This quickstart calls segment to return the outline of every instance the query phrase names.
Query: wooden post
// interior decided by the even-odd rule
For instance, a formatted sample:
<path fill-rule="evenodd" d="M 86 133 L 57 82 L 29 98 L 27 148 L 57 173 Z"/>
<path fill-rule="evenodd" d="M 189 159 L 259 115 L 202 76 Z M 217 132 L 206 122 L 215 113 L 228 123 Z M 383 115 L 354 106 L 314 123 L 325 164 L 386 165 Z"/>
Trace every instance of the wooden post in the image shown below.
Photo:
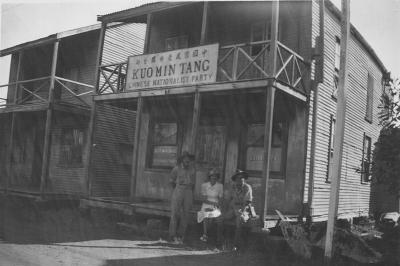
<path fill-rule="evenodd" d="M 12 176 L 11 172 L 12 170 L 11 166 L 12 162 L 13 151 L 14 141 L 14 136 L 15 126 L 16 114 L 14 111 L 11 115 L 11 123 L 10 130 L 9 143 L 7 152 L 6 163 L 6 170 L 7 172 L 5 185 L 6 191 L 8 191 L 10 183 Z M 13 98 L 13 105 L 17 104 L 18 94 L 18 88 L 19 84 L 18 83 L 20 75 L 21 67 L 23 56 L 23 51 L 20 51 L 18 55 L 18 62 L 16 76 L 15 81 L 16 81 L 14 93 Z"/>
<path fill-rule="evenodd" d="M 136 194 L 136 187 L 137 169 L 137 165 L 139 146 L 140 133 L 141 125 L 141 121 L 143 109 L 143 98 L 139 97 L 137 101 L 137 109 L 136 116 L 135 131 L 133 148 L 132 159 L 131 177 L 130 188 L 130 202 L 133 202 L 135 198 Z"/>
<path fill-rule="evenodd" d="M 195 154 L 196 145 L 196 141 L 198 130 L 199 121 L 200 113 L 201 96 L 198 90 L 197 89 L 194 95 L 194 105 L 192 123 L 191 142 L 189 150 L 191 154 Z"/>
<path fill-rule="evenodd" d="M 91 164 L 92 158 L 92 149 L 94 133 L 95 123 L 96 110 L 97 110 L 96 102 L 92 98 L 92 105 L 90 119 L 88 129 L 88 134 L 86 146 L 85 145 L 86 157 L 84 162 L 85 176 L 85 183 L 86 195 L 91 198 L 92 188 L 92 175 L 90 171 Z M 97 58 L 95 74 L 95 91 L 99 94 L 100 73 L 100 69 L 102 60 L 102 55 L 105 35 L 107 23 L 103 23 L 100 31 L 98 48 L 97 53 Z"/>
<path fill-rule="evenodd" d="M 342 156 L 345 126 L 346 106 L 347 73 L 348 45 L 350 34 L 350 0 L 342 0 L 341 38 L 340 66 L 339 73 L 339 82 L 337 99 L 336 118 L 336 126 L 334 138 L 333 172 L 331 184 L 329 207 L 326 238 L 324 259 L 325 265 L 330 265 L 333 254 L 334 229 L 337 216 L 339 199 Z"/>
<path fill-rule="evenodd" d="M 310 162 L 308 186 L 308 198 L 307 202 L 308 206 L 308 214 L 312 219 L 313 213 L 313 204 L 314 182 L 315 164 L 316 142 L 316 134 L 318 117 L 319 91 L 319 84 L 323 83 L 324 61 L 324 31 L 325 5 L 324 0 L 319 0 L 319 33 L 318 44 L 316 44 L 318 49 L 317 53 L 316 66 L 316 77 L 318 77 L 313 84 L 314 88 L 313 110 L 312 117 L 311 141 L 310 154 Z"/>
<path fill-rule="evenodd" d="M 148 54 L 150 49 L 150 36 L 151 32 L 152 14 L 150 13 L 148 14 L 147 14 L 146 31 L 145 35 L 144 48 L 144 54 Z"/>
<path fill-rule="evenodd" d="M 262 186 L 262 206 L 261 210 L 262 212 L 260 216 L 261 221 L 261 225 L 264 226 L 265 217 L 267 216 L 268 196 L 268 185 L 270 173 L 270 157 L 272 137 L 273 118 L 275 97 L 275 77 L 277 56 L 278 38 L 279 9 L 279 1 L 272 1 L 271 38 L 271 45 L 269 54 L 268 67 L 267 71 L 270 78 L 266 90 L 267 97 L 266 102 L 266 111 L 265 120 L 264 141 L 263 173 Z"/>
<path fill-rule="evenodd" d="M 200 41 L 200 45 L 204 45 L 205 44 L 207 39 L 208 25 L 208 20 L 209 2 L 207 1 L 206 0 L 203 4 L 203 5 L 202 24 Z"/>
<path fill-rule="evenodd" d="M 50 148 L 51 134 L 52 121 L 53 111 L 54 91 L 55 79 L 57 63 L 59 43 L 58 39 L 54 44 L 52 60 L 50 82 L 48 100 L 48 105 L 46 119 L 45 131 L 42 164 L 41 179 L 40 186 L 40 190 L 41 196 L 42 198 L 45 190 L 48 173 L 48 168 Z"/>

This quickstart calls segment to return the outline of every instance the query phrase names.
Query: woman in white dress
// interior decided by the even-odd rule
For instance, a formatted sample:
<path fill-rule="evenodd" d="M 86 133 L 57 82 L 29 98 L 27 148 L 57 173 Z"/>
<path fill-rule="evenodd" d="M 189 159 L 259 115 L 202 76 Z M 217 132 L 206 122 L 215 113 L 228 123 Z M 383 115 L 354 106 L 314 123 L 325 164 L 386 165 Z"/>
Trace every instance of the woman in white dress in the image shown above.
<path fill-rule="evenodd" d="M 217 241 L 219 242 L 222 236 L 222 232 L 221 228 L 222 224 L 220 207 L 220 203 L 222 202 L 223 194 L 223 185 L 218 182 L 220 175 L 218 169 L 210 169 L 208 176 L 208 181 L 202 184 L 201 188 L 201 192 L 203 203 L 200 211 L 198 212 L 197 217 L 198 223 L 203 222 L 203 234 L 199 240 L 206 242 L 208 238 L 207 231 L 208 224 L 213 220 L 217 221 L 218 226 L 217 233 Z"/>

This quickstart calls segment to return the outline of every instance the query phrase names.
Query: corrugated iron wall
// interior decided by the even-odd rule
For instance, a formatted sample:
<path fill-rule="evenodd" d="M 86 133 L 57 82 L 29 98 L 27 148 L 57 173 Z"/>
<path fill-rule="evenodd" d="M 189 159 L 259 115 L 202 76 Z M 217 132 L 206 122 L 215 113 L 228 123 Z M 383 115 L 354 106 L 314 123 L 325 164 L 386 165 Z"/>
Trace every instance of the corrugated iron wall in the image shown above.
<path fill-rule="evenodd" d="M 107 27 L 105 34 L 103 50 L 102 59 L 102 65 L 104 65 L 121 62 L 126 62 L 128 57 L 129 56 L 141 54 L 143 53 L 146 28 L 146 24 L 132 23 L 119 23 L 117 24 L 113 24 Z"/>
<path fill-rule="evenodd" d="M 143 54 L 144 48 L 144 43 L 146 28 L 146 24 L 128 23 L 129 24 L 121 23 L 113 24 L 108 26 L 105 33 L 103 50 L 101 66 L 102 66 L 101 70 L 99 86 L 99 91 L 109 93 L 120 91 L 124 87 L 127 68 L 127 61 L 129 56 Z"/>
<path fill-rule="evenodd" d="M 92 158 L 91 170 L 92 186 L 92 197 L 117 198 L 121 200 L 128 199 L 129 193 L 133 148 L 136 116 L 136 112 L 123 107 L 106 103 L 97 103 L 96 112 Z"/>

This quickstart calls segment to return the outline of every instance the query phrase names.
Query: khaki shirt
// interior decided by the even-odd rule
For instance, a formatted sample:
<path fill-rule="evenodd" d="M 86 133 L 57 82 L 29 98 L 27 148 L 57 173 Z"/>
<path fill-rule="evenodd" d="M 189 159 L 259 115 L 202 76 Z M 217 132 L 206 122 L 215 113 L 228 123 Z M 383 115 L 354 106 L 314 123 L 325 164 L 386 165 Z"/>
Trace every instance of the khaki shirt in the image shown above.
<path fill-rule="evenodd" d="M 193 188 L 195 183 L 195 171 L 194 167 L 190 166 L 186 169 L 185 169 L 181 164 L 176 166 L 172 169 L 170 176 L 170 183 L 174 184 L 178 187 L 180 187 Z"/>
<path fill-rule="evenodd" d="M 242 206 L 245 205 L 253 200 L 252 189 L 250 185 L 246 183 L 245 182 L 243 186 L 238 186 L 235 184 L 232 185 L 232 194 L 231 192 L 232 198 L 232 202 L 234 205 L 238 205 Z"/>

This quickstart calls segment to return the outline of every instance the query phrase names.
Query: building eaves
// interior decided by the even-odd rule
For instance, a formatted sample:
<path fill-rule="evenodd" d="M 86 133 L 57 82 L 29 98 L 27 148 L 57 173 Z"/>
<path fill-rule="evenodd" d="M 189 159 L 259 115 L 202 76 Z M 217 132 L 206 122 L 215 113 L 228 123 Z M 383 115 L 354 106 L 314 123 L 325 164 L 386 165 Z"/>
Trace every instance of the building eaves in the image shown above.
<path fill-rule="evenodd" d="M 350 26 L 351 35 L 352 34 L 355 38 L 359 42 L 372 58 L 378 66 L 382 72 L 382 73 L 387 74 L 388 72 L 387 68 L 384 65 L 374 50 L 366 40 L 361 34 L 355 27 L 352 23 Z M 340 21 L 342 17 L 342 12 L 329 0 L 325 0 L 325 5 L 330 12 Z"/>
<path fill-rule="evenodd" d="M 177 7 L 190 4 L 197 3 L 193 2 L 185 1 L 187 2 L 157 2 L 145 4 L 137 7 L 132 8 L 111 13 L 103 15 L 97 15 L 97 19 L 103 23 L 117 22 L 121 22 L 127 20 L 131 18 L 142 16 L 147 14 Z"/>
<path fill-rule="evenodd" d="M 61 32 L 49 35 L 49 36 L 38 39 L 20 44 L 4 49 L 0 50 L 0 57 L 6 56 L 19 51 L 49 44 L 61 39 L 83 33 L 91 31 L 98 30 L 102 27 L 100 23 L 92 25 L 78 28 Z"/>

